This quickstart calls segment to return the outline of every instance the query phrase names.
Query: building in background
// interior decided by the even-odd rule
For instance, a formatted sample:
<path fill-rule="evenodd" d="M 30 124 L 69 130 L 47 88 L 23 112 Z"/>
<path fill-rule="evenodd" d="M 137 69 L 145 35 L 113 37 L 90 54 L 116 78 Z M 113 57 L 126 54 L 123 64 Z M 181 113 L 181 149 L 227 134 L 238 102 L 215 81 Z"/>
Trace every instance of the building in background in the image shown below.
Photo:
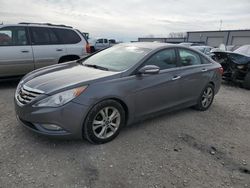
<path fill-rule="evenodd" d="M 231 46 L 231 45 L 235 46 L 239 46 L 247 44 L 250 44 L 250 30 L 223 30 L 221 31 L 193 31 L 187 32 L 187 37 L 185 38 L 148 38 L 150 37 L 144 38 L 138 38 L 139 43 L 140 42 L 152 42 L 156 41 L 159 42 L 176 43 L 187 42 L 198 43 L 211 46 L 216 47 L 223 43 L 227 46 Z"/>
<path fill-rule="evenodd" d="M 187 32 L 187 40 L 191 42 L 202 42 L 210 46 L 217 47 L 221 44 L 223 43 L 224 44 L 227 46 L 232 45 L 238 46 L 248 44 L 250 44 L 250 30 L 224 30 L 222 31 L 201 31 Z"/>
<path fill-rule="evenodd" d="M 141 37 L 143 38 L 138 38 L 138 41 L 141 42 L 156 42 L 171 43 L 178 43 L 185 42 L 186 40 L 186 38 L 157 38 L 151 37 L 153 38 L 149 37 Z"/>

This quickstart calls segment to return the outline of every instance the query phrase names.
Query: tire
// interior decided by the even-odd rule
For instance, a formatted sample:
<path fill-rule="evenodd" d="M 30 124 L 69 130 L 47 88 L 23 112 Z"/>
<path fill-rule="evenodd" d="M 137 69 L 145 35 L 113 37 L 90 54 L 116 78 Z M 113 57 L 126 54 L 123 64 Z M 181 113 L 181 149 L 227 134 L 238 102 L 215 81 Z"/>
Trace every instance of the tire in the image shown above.
<path fill-rule="evenodd" d="M 212 84 L 208 84 L 203 90 L 199 98 L 196 107 L 195 105 L 195 109 L 196 109 L 200 111 L 205 111 L 210 107 L 213 102 L 214 96 L 214 86 Z"/>
<path fill-rule="evenodd" d="M 248 72 L 244 79 L 244 80 L 243 84 L 242 84 L 244 88 L 250 90 L 250 72 Z"/>
<path fill-rule="evenodd" d="M 95 105 L 89 112 L 85 120 L 83 128 L 83 134 L 86 139 L 90 142 L 96 144 L 102 144 L 110 141 L 114 139 L 119 133 L 122 127 L 124 126 L 126 117 L 125 116 L 125 112 L 121 104 L 114 100 L 105 100 Z"/>

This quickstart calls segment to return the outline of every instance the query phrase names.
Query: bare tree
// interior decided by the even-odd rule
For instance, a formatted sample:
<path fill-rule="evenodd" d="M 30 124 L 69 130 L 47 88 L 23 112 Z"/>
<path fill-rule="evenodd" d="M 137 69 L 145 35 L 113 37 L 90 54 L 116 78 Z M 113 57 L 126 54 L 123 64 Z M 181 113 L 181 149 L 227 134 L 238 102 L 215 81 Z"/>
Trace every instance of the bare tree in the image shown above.
<path fill-rule="evenodd" d="M 170 33 L 169 34 L 169 38 L 185 38 L 186 37 L 186 33 L 184 32 L 172 32 Z"/>
<path fill-rule="evenodd" d="M 143 37 L 148 38 L 154 38 L 154 35 L 152 34 L 147 35 L 143 36 Z"/>

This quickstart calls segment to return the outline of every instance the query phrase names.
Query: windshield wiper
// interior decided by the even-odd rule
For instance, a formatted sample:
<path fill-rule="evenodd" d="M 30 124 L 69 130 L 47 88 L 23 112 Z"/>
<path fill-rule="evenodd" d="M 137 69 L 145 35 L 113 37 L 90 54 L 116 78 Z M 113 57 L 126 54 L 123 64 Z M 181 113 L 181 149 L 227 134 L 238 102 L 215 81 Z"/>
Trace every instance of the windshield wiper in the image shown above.
<path fill-rule="evenodd" d="M 93 64 L 83 64 L 83 65 L 88 67 L 92 67 L 96 69 L 104 70 L 108 71 L 109 69 L 108 68 L 97 65 Z"/>

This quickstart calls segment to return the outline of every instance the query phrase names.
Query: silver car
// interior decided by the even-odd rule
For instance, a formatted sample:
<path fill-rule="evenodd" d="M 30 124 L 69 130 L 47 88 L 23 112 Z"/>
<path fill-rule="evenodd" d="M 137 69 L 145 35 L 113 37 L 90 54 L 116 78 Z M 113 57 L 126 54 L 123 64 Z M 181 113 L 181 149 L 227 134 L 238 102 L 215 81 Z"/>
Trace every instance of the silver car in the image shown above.
<path fill-rule="evenodd" d="M 200 52 L 182 46 L 157 43 L 130 43 L 126 44 L 120 44 L 80 60 L 52 66 L 36 70 L 25 76 L 20 82 L 17 88 L 15 96 L 15 104 L 17 117 L 20 123 L 26 127 L 40 134 L 58 137 L 75 138 L 85 138 L 91 142 L 99 144 L 110 141 L 116 137 L 123 126 L 163 111 L 189 107 L 193 106 L 197 109 L 203 111 L 208 109 L 212 103 L 214 96 L 219 90 L 221 82 L 221 77 L 223 70 L 220 65 Z"/>
<path fill-rule="evenodd" d="M 68 26 L 60 25 L 47 24 L 29 23 L 18 23 L 20 24 L 8 25 L 0 25 L 0 79 L 3 79 L 15 76 L 21 76 L 36 69 L 47 66 L 74 60 L 87 56 L 90 51 L 90 47 L 85 37 L 79 31 Z"/>

